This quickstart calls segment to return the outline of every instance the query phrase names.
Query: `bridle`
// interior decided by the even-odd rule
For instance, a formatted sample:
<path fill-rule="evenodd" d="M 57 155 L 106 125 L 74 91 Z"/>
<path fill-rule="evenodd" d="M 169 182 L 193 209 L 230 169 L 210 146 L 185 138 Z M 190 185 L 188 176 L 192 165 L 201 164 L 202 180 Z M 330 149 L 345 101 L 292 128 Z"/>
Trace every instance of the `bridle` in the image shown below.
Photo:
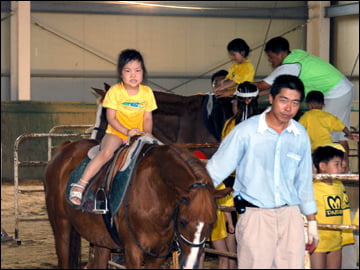
<path fill-rule="evenodd" d="M 199 243 L 194 243 L 186 238 L 184 235 L 179 232 L 178 227 L 178 218 L 180 210 L 180 204 L 183 203 L 188 206 L 188 202 L 186 199 L 182 198 L 178 201 L 176 205 L 173 220 L 174 218 L 174 226 L 175 236 L 173 240 L 169 243 L 169 249 L 167 253 L 163 255 L 156 254 L 142 247 L 135 237 L 133 230 L 131 228 L 129 220 L 128 201 L 128 196 L 129 192 L 128 191 L 126 198 L 125 218 L 126 222 L 130 235 L 132 239 L 139 248 L 145 253 L 151 256 L 158 258 L 162 258 L 166 257 L 173 251 L 180 249 L 179 240 L 183 241 L 186 244 L 192 247 L 202 247 L 205 245 L 206 237 Z M 188 190 L 195 188 L 202 187 L 211 187 L 207 184 L 198 182 L 193 184 L 188 187 Z"/>
<path fill-rule="evenodd" d="M 181 199 L 180 199 L 176 206 L 175 211 L 174 218 L 174 222 L 175 234 L 177 238 L 178 239 L 182 240 L 184 243 L 192 247 L 202 247 L 205 245 L 206 239 L 206 235 L 204 238 L 200 243 L 196 244 L 187 239 L 179 232 L 178 227 L 178 219 L 180 208 L 180 203 L 184 203 L 187 207 L 188 203 L 187 200 L 183 198 Z M 211 187 L 207 184 L 198 182 L 191 185 L 187 188 L 189 190 L 193 188 L 204 187 Z"/>

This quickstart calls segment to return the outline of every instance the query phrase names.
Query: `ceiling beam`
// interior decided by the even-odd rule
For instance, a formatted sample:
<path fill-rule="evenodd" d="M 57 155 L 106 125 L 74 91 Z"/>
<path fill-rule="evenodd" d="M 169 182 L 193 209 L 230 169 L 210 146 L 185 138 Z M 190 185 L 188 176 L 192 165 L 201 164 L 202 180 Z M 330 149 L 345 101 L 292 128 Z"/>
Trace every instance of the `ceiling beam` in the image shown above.
<path fill-rule="evenodd" d="M 97 14 L 128 15 L 168 16 L 182 16 L 205 17 L 225 17 L 240 18 L 262 18 L 285 19 L 308 19 L 308 8 L 306 4 L 301 6 L 277 7 L 273 8 L 269 7 L 251 6 L 242 7 L 236 6 L 232 7 L 226 6 L 216 8 L 212 7 L 199 9 L 200 8 L 188 9 L 170 8 L 159 6 L 145 6 L 122 2 L 116 3 L 113 1 L 103 1 L 102 3 L 97 1 L 80 2 L 72 1 L 31 1 L 31 12 L 67 13 Z M 10 11 L 10 9 L 6 10 L 9 1 L 1 1 L 1 11 Z M 221 5 L 221 1 L 219 1 L 219 5 Z"/>
<path fill-rule="evenodd" d="M 343 16 L 348 15 L 352 15 L 359 14 L 359 3 L 352 3 L 350 4 L 338 5 L 326 7 L 325 10 L 325 16 L 326 18 Z"/>

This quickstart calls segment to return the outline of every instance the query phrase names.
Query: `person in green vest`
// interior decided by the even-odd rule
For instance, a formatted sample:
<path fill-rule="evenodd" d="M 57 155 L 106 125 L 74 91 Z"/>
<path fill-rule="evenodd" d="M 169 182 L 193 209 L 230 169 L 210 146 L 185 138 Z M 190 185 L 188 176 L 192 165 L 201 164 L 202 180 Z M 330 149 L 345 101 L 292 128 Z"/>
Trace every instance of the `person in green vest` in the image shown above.
<path fill-rule="evenodd" d="M 348 127 L 350 127 L 350 117 L 352 102 L 354 98 L 354 85 L 347 79 L 348 78 L 328 62 L 316 56 L 310 54 L 303 50 L 298 49 L 290 50 L 288 39 L 278 36 L 268 41 L 265 46 L 264 50 L 268 57 L 268 60 L 274 69 L 267 77 L 254 83 L 259 88 L 259 96 L 267 94 L 275 79 L 280 75 L 288 74 L 299 77 L 305 86 L 305 97 L 311 90 L 316 89 L 324 94 L 326 105 L 323 110 L 336 116 Z M 338 132 L 332 132 L 332 141 L 341 143 L 346 150 L 348 156 L 349 150 L 348 139 L 342 131 Z M 223 93 L 217 93 L 217 97 L 229 96 L 235 94 L 225 90 Z"/>

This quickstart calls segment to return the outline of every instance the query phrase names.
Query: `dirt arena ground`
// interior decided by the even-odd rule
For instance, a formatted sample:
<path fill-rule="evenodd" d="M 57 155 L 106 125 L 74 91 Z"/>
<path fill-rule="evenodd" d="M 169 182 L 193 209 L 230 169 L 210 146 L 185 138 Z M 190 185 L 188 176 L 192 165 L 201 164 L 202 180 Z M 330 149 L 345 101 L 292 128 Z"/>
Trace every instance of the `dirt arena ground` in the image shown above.
<path fill-rule="evenodd" d="M 13 183 L 2 183 L 1 188 L 1 226 L 2 230 L 1 255 L 1 269 L 57 269 L 57 257 L 55 251 L 54 240 L 50 225 L 47 219 L 47 215 L 44 192 L 35 192 L 18 194 L 19 212 L 21 219 L 31 219 L 34 221 L 20 221 L 18 225 L 18 241 L 14 241 L 15 233 L 14 187 Z M 345 247 L 343 251 L 343 269 L 358 269 L 358 258 L 359 254 L 358 243 L 359 235 L 357 230 L 356 235 L 357 247 L 352 245 Z M 43 186 L 40 180 L 28 179 L 20 182 L 20 186 L 22 190 L 42 190 Z M 204 269 L 218 269 L 218 262 L 217 255 L 207 253 L 205 258 Z M 82 246 L 81 262 L 84 267 L 88 258 L 88 242 L 83 239 Z M 171 260 L 163 268 L 171 268 Z"/>
<path fill-rule="evenodd" d="M 2 183 L 1 190 L 1 226 L 2 230 L 1 253 L 1 269 L 57 269 L 57 257 L 55 251 L 54 239 L 49 222 L 47 219 L 47 215 L 44 192 L 32 192 L 18 195 L 19 199 L 19 211 L 21 219 L 35 219 L 35 221 L 20 221 L 18 227 L 18 241 L 13 240 L 15 236 L 14 197 L 14 187 L 13 183 Z M 43 189 L 42 182 L 38 180 L 27 180 L 21 182 L 20 189 L 33 190 Z M 211 254 L 206 256 L 204 267 L 206 269 L 217 269 L 218 260 L 216 256 Z M 81 257 L 82 265 L 86 264 L 88 256 L 88 242 L 83 239 L 82 246 L 82 253 Z"/>

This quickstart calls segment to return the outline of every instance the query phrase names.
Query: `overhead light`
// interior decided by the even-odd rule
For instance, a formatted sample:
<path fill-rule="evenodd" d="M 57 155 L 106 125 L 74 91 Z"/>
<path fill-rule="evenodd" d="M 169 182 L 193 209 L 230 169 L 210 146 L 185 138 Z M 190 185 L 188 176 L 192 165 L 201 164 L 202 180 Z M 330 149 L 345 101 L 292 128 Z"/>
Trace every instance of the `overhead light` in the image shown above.
<path fill-rule="evenodd" d="M 129 4 L 145 6 L 152 7 L 162 7 L 166 8 L 183 9 L 201 10 L 207 9 L 210 10 L 219 10 L 219 8 L 215 8 L 203 7 L 196 7 L 178 6 L 168 5 L 156 4 L 146 3 L 130 1 L 117 1 L 119 2 Z M 220 9 L 224 9 L 222 8 L 220 8 Z M 227 9 L 226 7 L 225 9 Z"/>

